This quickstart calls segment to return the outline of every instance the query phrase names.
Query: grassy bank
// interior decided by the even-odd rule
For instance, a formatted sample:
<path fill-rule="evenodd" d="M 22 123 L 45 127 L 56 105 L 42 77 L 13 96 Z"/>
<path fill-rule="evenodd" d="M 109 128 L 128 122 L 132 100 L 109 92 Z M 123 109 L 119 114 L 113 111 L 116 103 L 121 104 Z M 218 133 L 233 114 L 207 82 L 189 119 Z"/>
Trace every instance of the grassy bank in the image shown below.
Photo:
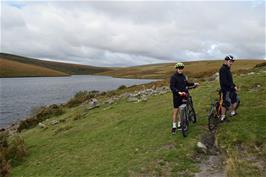
<path fill-rule="evenodd" d="M 215 90 L 218 86 L 218 81 L 203 82 L 199 88 L 191 91 L 198 115 L 199 121 L 190 127 L 190 132 L 187 138 L 183 138 L 181 133 L 174 136 L 170 134 L 171 123 L 172 97 L 171 93 L 149 97 L 147 101 L 133 103 L 123 99 L 111 104 L 104 104 L 98 108 L 90 109 L 88 104 L 82 104 L 76 107 L 64 108 L 64 114 L 52 117 L 42 123 L 48 126 L 44 128 L 36 127 L 32 129 L 22 131 L 21 135 L 24 139 L 27 148 L 28 156 L 23 162 L 12 169 L 12 176 L 187 176 L 192 176 L 200 170 L 198 164 L 202 159 L 197 158 L 196 144 L 207 131 L 207 116 L 209 108 L 209 95 L 215 95 Z M 261 69 L 252 73 L 236 77 L 236 84 L 240 86 L 241 107 L 238 114 L 230 123 L 221 125 L 218 130 L 217 137 L 217 143 L 225 156 L 225 164 L 228 176 L 236 177 L 255 176 L 263 176 L 263 167 L 265 168 L 266 151 L 265 115 L 266 73 Z M 249 161 L 242 157 L 242 152 L 255 157 Z M 51 124 L 57 119 L 59 124 Z M 239 148 L 244 149 L 239 152 Z"/>

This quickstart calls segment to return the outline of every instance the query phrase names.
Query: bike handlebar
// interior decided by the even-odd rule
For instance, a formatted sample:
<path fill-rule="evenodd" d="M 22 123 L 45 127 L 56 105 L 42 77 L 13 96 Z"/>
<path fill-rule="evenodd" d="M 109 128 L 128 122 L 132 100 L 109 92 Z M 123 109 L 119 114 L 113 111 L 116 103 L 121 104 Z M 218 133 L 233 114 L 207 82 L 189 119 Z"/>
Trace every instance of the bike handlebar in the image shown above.
<path fill-rule="evenodd" d="M 198 85 L 194 85 L 193 86 L 189 86 L 186 88 L 190 89 L 193 89 L 198 87 Z"/>

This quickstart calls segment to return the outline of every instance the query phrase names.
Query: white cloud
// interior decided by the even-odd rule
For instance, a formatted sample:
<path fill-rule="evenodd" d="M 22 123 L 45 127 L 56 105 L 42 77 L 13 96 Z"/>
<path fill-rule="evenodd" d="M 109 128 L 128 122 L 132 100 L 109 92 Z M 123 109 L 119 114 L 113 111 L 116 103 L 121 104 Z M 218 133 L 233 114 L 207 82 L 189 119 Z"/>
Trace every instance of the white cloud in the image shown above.
<path fill-rule="evenodd" d="M 184 60 L 213 59 L 222 58 L 229 53 L 240 58 L 265 58 L 265 2 L 197 2 L 193 1 L 189 2 L 85 2 L 81 1 L 75 2 L 64 1 L 50 2 L 34 2 L 22 1 L 17 3 L 3 2 L 1 16 L 1 34 L 2 40 L 1 51 L 38 58 L 43 58 L 101 66 L 125 66 L 175 61 L 179 59 Z"/>

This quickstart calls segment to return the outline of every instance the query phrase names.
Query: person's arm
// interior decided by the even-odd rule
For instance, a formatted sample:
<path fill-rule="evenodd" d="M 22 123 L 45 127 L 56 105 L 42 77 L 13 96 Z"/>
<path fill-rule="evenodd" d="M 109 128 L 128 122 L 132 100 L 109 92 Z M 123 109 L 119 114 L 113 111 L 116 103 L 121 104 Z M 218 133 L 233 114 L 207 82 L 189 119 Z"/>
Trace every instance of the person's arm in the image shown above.
<path fill-rule="evenodd" d="M 227 74 L 225 69 L 220 69 L 219 75 L 220 81 L 221 86 L 227 88 L 225 89 L 230 89 L 230 87 L 231 87 L 227 77 Z"/>
<path fill-rule="evenodd" d="M 195 87 L 201 85 L 199 83 L 189 82 L 187 79 L 186 81 L 186 86 L 191 87 Z"/>
<path fill-rule="evenodd" d="M 238 90 L 237 89 L 237 88 L 233 81 L 232 73 L 230 71 L 230 77 L 229 75 L 230 79 L 230 89 L 234 91 Z"/>
<path fill-rule="evenodd" d="M 186 80 L 186 86 L 194 86 L 196 84 L 194 82 L 190 82 Z"/>
<path fill-rule="evenodd" d="M 174 76 L 172 76 L 170 80 L 170 88 L 173 93 L 177 93 L 177 95 L 179 91 L 175 86 L 176 81 L 177 82 Z"/>

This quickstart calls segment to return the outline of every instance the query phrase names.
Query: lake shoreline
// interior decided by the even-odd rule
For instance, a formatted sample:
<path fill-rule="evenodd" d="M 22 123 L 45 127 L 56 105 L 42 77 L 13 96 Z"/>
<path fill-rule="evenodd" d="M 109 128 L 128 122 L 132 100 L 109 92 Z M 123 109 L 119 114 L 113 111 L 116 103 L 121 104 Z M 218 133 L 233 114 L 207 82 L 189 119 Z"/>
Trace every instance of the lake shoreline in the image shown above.
<path fill-rule="evenodd" d="M 123 94 L 124 93 L 130 94 L 134 92 L 142 90 L 147 87 L 147 88 L 151 87 L 153 89 L 157 87 L 158 86 L 165 86 L 167 81 L 165 80 L 157 80 L 159 81 L 154 81 L 147 83 L 129 86 L 129 87 L 118 88 L 113 90 L 105 91 L 92 90 L 91 92 L 99 92 L 99 95 L 94 98 L 99 98 L 97 97 L 103 95 L 101 94 L 111 93 L 111 96 L 107 96 L 106 98 L 111 98 L 115 95 L 117 95 L 121 94 L 121 89 Z M 0 132 L 3 131 L 7 131 L 15 133 L 18 132 L 18 128 L 21 122 L 29 120 L 36 116 L 38 113 L 37 111 L 37 113 L 30 115 L 27 116 L 22 119 L 16 121 L 6 127 L 0 127 Z M 49 104 L 42 107 L 43 109 L 51 107 L 49 106 L 54 106 L 65 107 L 66 105 L 73 97 L 69 98 L 66 102 L 62 103 L 54 104 Z M 88 99 L 87 101 L 89 101 Z"/>
<path fill-rule="evenodd" d="M 92 88 L 88 89 L 84 88 L 78 89 L 74 92 L 72 90 L 72 94 L 68 94 L 65 99 L 61 99 L 61 101 L 56 98 L 52 99 L 55 101 L 47 101 L 39 106 L 37 105 L 39 104 L 34 104 L 34 107 L 25 107 L 29 110 L 27 111 L 22 111 L 24 112 L 22 116 L 18 114 L 22 114 L 15 108 L 14 107 L 15 112 L 14 113 L 10 106 L 10 108 L 6 109 L 4 108 L 8 105 L 5 104 L 12 104 L 10 103 L 6 103 L 2 105 L 1 106 L 2 110 L 6 110 L 7 114 L 2 112 L 1 113 L 2 121 L 0 129 L 2 128 L 6 129 L 14 124 L 16 124 L 22 120 L 24 120 L 29 117 L 33 115 L 32 113 L 33 109 L 38 110 L 35 108 L 46 107 L 53 104 L 63 104 L 70 100 L 77 92 L 84 90 L 98 90 L 101 92 L 116 92 L 121 85 L 126 85 L 127 88 L 132 86 L 141 85 L 157 81 L 160 81 L 158 80 L 152 79 L 154 80 L 148 79 L 150 80 L 142 79 L 126 79 L 125 82 L 123 78 L 120 78 L 117 80 L 121 80 L 119 84 L 119 82 L 114 86 L 108 88 L 108 87 L 104 86 L 104 90 L 102 89 L 96 89 Z M 108 78 L 109 82 L 105 84 L 111 83 L 113 79 L 117 79 L 109 76 L 103 76 L 89 75 L 87 76 L 92 76 L 96 80 L 103 78 Z M 18 96 L 16 103 L 20 110 L 25 105 L 21 105 L 23 101 Z M 10 82 L 12 83 L 16 83 L 18 81 L 23 83 L 23 79 L 21 82 L 21 78 L 17 78 L 18 80 L 13 81 L 12 79 L 17 79 L 15 78 L 11 78 Z M 72 75 L 74 79 L 79 80 L 79 79 L 81 75 Z M 40 99 L 42 99 L 46 97 L 45 95 L 42 95 Z M 47 79 L 42 77 L 39 77 L 44 79 L 45 80 L 41 82 L 45 82 Z M 36 83 L 35 77 L 32 77 L 34 83 L 35 81 Z M 9 98 L 9 102 L 12 98 L 17 99 L 15 98 L 17 97 L 13 97 Z M 87 75 L 83 75 L 81 76 L 85 76 L 81 78 L 86 78 Z M 58 97 L 57 93 L 56 95 L 55 93 L 54 97 Z M 84 84 L 86 85 L 90 85 L 89 82 L 88 84 Z M 31 81 L 30 77 L 25 79 L 30 79 Z M 12 116 L 13 114 L 17 116 Z M 63 77 L 61 78 L 65 78 L 67 77 Z M 66 78 L 70 78 L 72 77 L 68 77 Z M 37 100 L 33 100 L 34 102 Z M 47 78 L 49 79 L 50 77 Z"/>

